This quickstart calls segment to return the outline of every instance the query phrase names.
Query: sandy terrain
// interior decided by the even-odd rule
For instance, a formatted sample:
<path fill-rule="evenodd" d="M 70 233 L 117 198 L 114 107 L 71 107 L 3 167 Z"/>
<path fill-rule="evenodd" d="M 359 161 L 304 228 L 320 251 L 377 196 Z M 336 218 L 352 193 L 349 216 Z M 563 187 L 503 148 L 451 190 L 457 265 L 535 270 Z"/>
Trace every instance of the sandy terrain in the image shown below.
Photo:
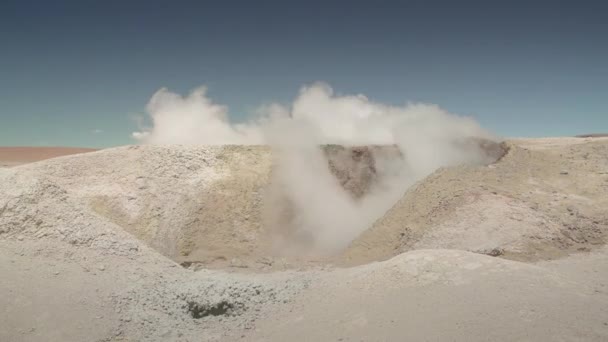
<path fill-rule="evenodd" d="M 265 225 L 265 197 L 272 169 L 272 150 L 258 146 L 185 147 L 175 146 L 129 146 L 57 158 L 0 170 L 0 302 L 0 341 L 396 341 L 409 340 L 472 341 L 517 340 L 606 341 L 608 332 L 608 138 L 550 138 L 507 141 L 508 152 L 494 164 L 445 167 L 416 183 L 382 216 L 339 254 L 310 259 L 274 255 L 270 237 Z M 376 172 L 367 166 L 376 164 L 373 153 L 340 150 L 334 158 L 355 153 L 365 167 L 354 172 L 338 168 L 332 173 L 353 196 L 363 196 Z"/>
<path fill-rule="evenodd" d="M 363 263 L 375 260 L 382 260 L 412 249 L 429 248 L 449 248 L 502 256 L 513 260 L 532 261 L 559 258 L 577 251 L 589 251 L 608 242 L 608 195 L 608 138 L 548 138 L 550 139 L 508 141 L 509 151 L 498 163 L 484 167 L 455 167 L 438 170 L 414 187 L 380 220 L 356 240 L 346 252 L 346 259 L 352 263 Z"/>
<path fill-rule="evenodd" d="M 57 147 L 0 147 L 0 167 L 10 167 L 32 162 L 53 158 L 61 156 L 82 153 L 95 151 L 95 149 L 83 148 Z"/>

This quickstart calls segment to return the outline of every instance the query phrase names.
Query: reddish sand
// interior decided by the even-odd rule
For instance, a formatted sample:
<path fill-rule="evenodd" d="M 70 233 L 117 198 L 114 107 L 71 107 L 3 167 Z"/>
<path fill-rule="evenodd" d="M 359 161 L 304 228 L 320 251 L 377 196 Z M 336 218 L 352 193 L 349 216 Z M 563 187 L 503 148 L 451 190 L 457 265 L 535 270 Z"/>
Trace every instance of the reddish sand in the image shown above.
<path fill-rule="evenodd" d="M 56 157 L 73 154 L 90 152 L 95 151 L 95 149 L 85 148 L 58 147 L 0 147 L 0 167 L 9 167 Z"/>

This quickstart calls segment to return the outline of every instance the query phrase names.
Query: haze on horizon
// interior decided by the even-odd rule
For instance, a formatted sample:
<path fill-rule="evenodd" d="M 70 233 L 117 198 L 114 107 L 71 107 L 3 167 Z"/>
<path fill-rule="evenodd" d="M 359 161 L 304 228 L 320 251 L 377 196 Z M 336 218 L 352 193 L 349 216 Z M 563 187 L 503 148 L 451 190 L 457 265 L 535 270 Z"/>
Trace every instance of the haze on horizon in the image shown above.
<path fill-rule="evenodd" d="M 207 96 L 216 104 L 226 106 L 230 122 L 247 122 L 259 115 L 259 108 L 274 103 L 288 107 L 298 99 L 300 89 L 320 81 L 330 85 L 338 98 L 348 95 L 361 95 L 380 106 L 402 107 L 409 103 L 435 104 L 448 112 L 474 118 L 482 127 L 500 136 L 559 136 L 608 131 L 608 114 L 604 97 L 608 92 L 608 4 L 600 1 L 567 2 L 517 1 L 499 4 L 477 1 L 444 2 L 386 1 L 375 4 L 308 2 L 303 3 L 226 1 L 221 3 L 182 1 L 168 3 L 159 1 L 73 1 L 39 2 L 3 1 L 0 5 L 0 41 L 3 46 L 0 67 L 0 146 L 68 146 L 101 147 L 137 143 L 131 135 L 150 123 L 137 121 L 147 118 L 146 105 L 160 88 L 185 96 L 200 86 L 207 86 Z"/>

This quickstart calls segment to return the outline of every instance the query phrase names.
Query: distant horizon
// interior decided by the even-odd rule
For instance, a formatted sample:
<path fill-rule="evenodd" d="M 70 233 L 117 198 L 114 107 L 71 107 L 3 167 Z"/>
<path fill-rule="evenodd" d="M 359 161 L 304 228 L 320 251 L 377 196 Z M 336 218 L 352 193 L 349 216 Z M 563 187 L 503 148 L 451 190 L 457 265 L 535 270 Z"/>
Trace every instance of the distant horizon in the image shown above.
<path fill-rule="evenodd" d="M 76 149 L 99 150 L 124 146 L 141 145 L 145 145 L 135 141 L 132 143 L 97 147 L 93 146 L 58 145 L 0 145 L 0 148 L 30 148 L 53 149 Z M 579 138 L 583 139 L 588 138 L 604 138 L 608 137 L 608 133 L 590 133 L 588 134 L 584 134 L 572 136 L 549 136 L 527 137 L 522 136 L 516 137 L 500 137 L 500 141 L 523 139 L 537 139 L 560 138 Z M 181 144 L 162 144 L 158 146 L 183 145 Z M 250 146 L 255 146 L 259 145 L 266 146 L 270 146 L 270 144 L 253 144 Z M 194 146 L 213 146 L 211 145 L 191 145 Z M 225 146 L 234 145 L 239 145 L 237 144 L 224 144 Z"/>

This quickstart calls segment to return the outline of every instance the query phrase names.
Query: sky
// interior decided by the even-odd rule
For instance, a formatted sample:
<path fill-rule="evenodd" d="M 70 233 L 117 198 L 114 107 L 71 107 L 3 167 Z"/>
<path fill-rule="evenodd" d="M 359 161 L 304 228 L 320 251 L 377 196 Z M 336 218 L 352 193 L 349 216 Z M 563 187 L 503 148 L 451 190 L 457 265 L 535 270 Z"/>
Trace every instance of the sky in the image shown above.
<path fill-rule="evenodd" d="M 0 2 L 0 145 L 104 147 L 137 143 L 130 134 L 138 129 L 138 118 L 145 117 L 146 105 L 153 94 L 162 87 L 183 95 L 204 84 L 212 101 L 229 106 L 231 122 L 246 122 L 260 105 L 276 102 L 288 105 L 296 97 L 301 87 L 319 81 L 327 82 L 337 94 L 364 94 L 373 101 L 394 105 L 416 102 L 436 104 L 449 112 L 475 118 L 483 127 L 503 137 L 559 136 L 608 131 L 608 1 L 267 1 L 100 1 L 22 1 L 4 0 Z"/>

